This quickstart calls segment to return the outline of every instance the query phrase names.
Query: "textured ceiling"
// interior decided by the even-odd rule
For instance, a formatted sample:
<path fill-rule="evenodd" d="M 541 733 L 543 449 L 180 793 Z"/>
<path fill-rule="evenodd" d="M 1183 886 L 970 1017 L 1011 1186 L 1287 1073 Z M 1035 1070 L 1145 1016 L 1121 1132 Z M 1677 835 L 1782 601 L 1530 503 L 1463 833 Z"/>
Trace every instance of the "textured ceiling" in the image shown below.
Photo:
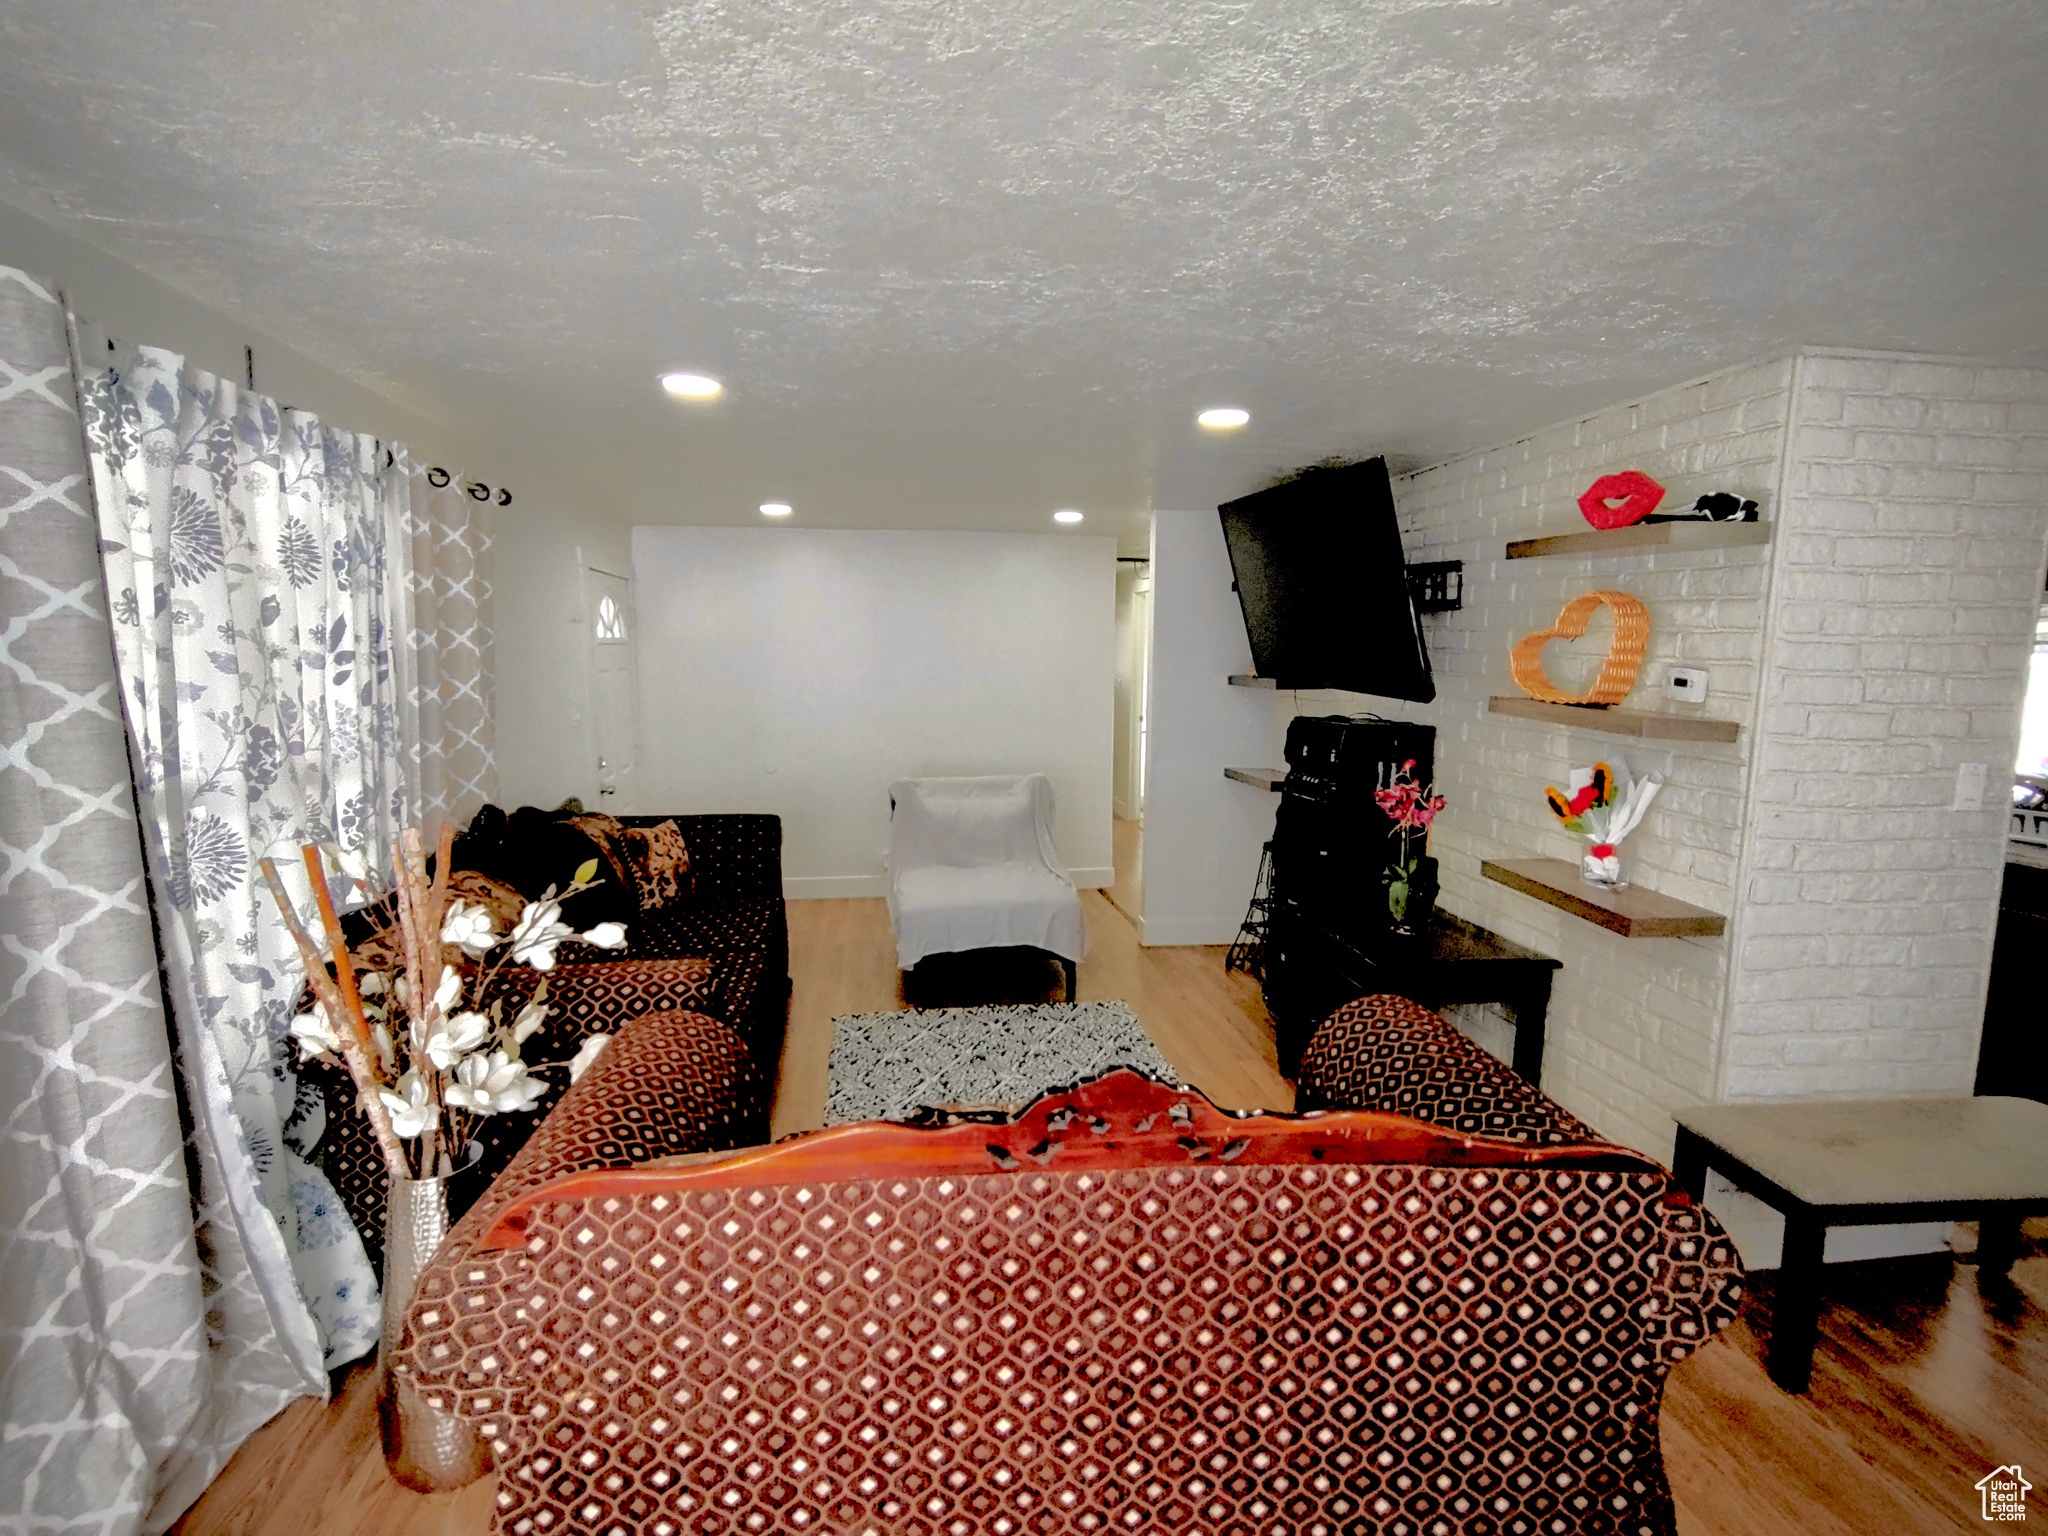
<path fill-rule="evenodd" d="M 815 524 L 1043 528 L 1052 507 L 1086 508 L 1091 533 L 1144 506 L 1205 506 L 1325 454 L 1377 452 L 1414 464 L 1802 340 L 2047 360 L 2048 7 L 2035 0 L 1514 3 L 952 0 L 699 0 L 664 7 L 582 0 L 257 4 L 244 0 L 0 0 L 0 194 L 429 415 L 494 437 L 506 451 L 639 521 L 745 521 L 772 495 Z M 670 366 L 716 372 L 730 388 L 714 407 L 680 407 L 653 385 Z M 1252 409 L 1254 425 L 1227 442 L 1197 432 L 1192 411 L 1225 400 Z"/>

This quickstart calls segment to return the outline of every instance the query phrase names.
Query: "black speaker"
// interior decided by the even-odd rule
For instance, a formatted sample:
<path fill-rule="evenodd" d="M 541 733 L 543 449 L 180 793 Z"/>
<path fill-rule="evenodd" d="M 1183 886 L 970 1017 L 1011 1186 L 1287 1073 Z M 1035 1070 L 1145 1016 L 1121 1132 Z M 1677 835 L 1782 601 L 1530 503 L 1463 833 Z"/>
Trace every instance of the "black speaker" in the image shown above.
<path fill-rule="evenodd" d="M 1409 758 L 1415 761 L 1414 775 L 1419 783 L 1428 783 L 1432 776 L 1434 728 L 1426 725 L 1342 716 L 1296 717 L 1289 722 L 1285 747 L 1291 785 L 1298 774 L 1306 784 L 1333 781 L 1352 790 L 1362 788 L 1367 795 L 1387 783 Z"/>
<path fill-rule="evenodd" d="M 1279 941 L 1268 950 L 1267 995 L 1277 1017 L 1301 1007 L 1320 1007 L 1334 984 L 1323 958 L 1329 938 L 1365 942 L 1390 924 L 1382 874 L 1401 852 L 1392 821 L 1373 797 L 1412 761 L 1415 780 L 1427 786 L 1433 770 L 1434 727 L 1409 723 L 1335 716 L 1294 718 L 1289 724 L 1285 749 L 1290 772 L 1283 784 L 1272 840 L 1273 933 Z"/>

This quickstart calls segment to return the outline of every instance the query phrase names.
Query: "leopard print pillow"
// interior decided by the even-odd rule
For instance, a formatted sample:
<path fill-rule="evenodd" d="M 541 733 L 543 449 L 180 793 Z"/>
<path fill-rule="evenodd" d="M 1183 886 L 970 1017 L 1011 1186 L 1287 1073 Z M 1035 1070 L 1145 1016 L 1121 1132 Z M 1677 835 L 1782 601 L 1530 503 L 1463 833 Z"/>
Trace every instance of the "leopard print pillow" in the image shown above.
<path fill-rule="evenodd" d="M 689 853 L 676 820 L 670 819 L 649 828 L 622 828 L 619 846 L 633 872 L 642 911 L 658 909 L 684 899 L 692 891 L 693 883 Z"/>

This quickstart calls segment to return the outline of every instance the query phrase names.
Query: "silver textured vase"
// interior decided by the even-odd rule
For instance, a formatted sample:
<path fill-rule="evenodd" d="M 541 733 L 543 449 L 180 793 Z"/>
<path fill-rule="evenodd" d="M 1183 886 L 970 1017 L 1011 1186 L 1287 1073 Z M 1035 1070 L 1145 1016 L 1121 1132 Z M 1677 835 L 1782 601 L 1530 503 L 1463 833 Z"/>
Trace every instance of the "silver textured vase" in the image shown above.
<path fill-rule="evenodd" d="M 446 1180 L 392 1177 L 389 1184 L 385 1238 L 382 1329 L 379 1347 L 379 1364 L 388 1370 L 389 1357 L 395 1352 L 418 1279 L 447 1236 L 449 1225 Z"/>
<path fill-rule="evenodd" d="M 418 1280 L 445 1240 L 450 1227 L 445 1179 L 393 1178 L 390 1182 L 386 1223 L 382 1329 L 379 1344 L 379 1419 L 384 1452 L 390 1474 L 404 1486 L 422 1492 L 451 1490 L 468 1484 L 489 1469 L 489 1460 L 468 1423 L 423 1401 L 415 1384 L 392 1369 Z"/>

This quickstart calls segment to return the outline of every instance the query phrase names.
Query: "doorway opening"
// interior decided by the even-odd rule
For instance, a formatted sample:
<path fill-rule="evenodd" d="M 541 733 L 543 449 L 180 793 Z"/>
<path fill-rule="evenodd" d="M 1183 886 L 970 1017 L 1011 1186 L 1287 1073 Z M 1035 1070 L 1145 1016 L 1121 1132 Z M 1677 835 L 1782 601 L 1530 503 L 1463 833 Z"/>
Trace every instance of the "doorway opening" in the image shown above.
<path fill-rule="evenodd" d="M 1142 826 L 1144 817 L 1152 589 L 1148 531 L 1146 554 L 1119 553 L 1116 583 L 1116 647 L 1112 799 L 1114 881 L 1105 894 L 1114 905 L 1136 924 L 1142 913 Z"/>
<path fill-rule="evenodd" d="M 2020 1096 L 2048 1102 L 2048 1038 L 2040 1028 L 2041 987 L 2039 958 L 2048 944 L 2048 600 L 2039 611 L 2021 711 L 2021 727 L 2012 783 L 2005 868 L 1988 981 L 1975 1087 L 1978 1095 Z"/>
<path fill-rule="evenodd" d="M 636 794 L 638 693 L 634 635 L 637 625 L 632 605 L 632 584 L 628 576 L 589 565 L 584 572 L 593 719 L 594 773 L 597 797 L 595 809 L 614 815 L 631 814 L 639 809 Z"/>

